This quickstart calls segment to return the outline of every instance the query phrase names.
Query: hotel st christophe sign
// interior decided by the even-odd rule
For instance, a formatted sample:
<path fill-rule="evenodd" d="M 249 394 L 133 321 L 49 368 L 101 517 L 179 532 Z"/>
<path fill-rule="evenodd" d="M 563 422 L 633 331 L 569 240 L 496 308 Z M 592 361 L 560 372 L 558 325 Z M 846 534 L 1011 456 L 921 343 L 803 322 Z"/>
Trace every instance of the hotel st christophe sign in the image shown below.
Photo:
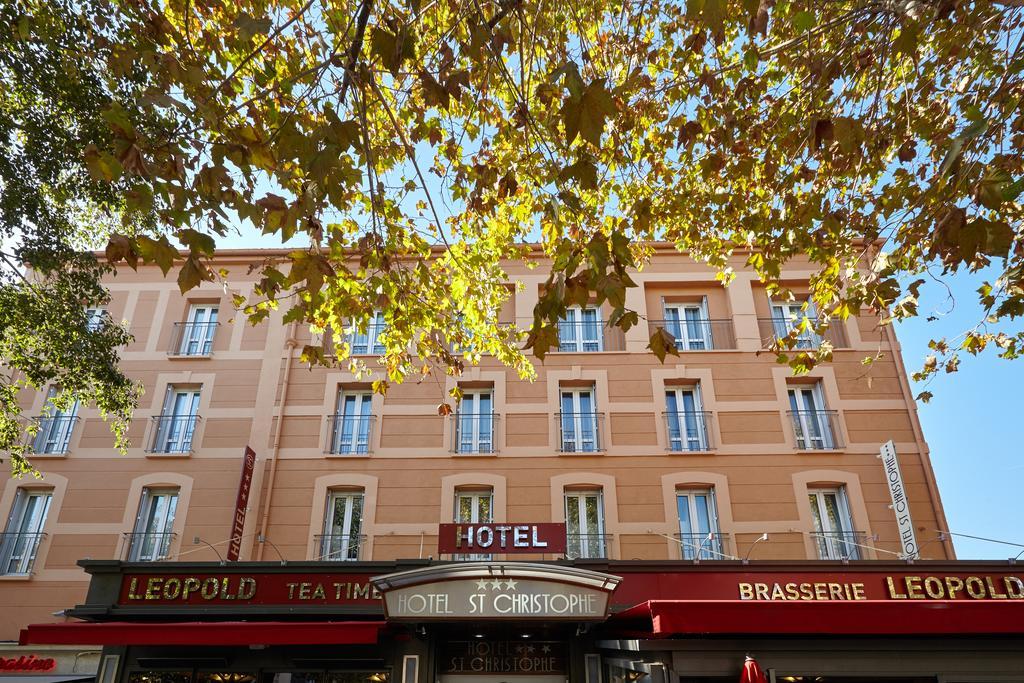
<path fill-rule="evenodd" d="M 387 619 L 398 621 L 452 620 L 457 619 L 486 619 L 601 621 L 608 616 L 609 598 L 622 579 L 616 576 L 572 567 L 528 563 L 466 562 L 457 564 L 423 568 L 376 577 L 370 580 L 383 598 Z"/>

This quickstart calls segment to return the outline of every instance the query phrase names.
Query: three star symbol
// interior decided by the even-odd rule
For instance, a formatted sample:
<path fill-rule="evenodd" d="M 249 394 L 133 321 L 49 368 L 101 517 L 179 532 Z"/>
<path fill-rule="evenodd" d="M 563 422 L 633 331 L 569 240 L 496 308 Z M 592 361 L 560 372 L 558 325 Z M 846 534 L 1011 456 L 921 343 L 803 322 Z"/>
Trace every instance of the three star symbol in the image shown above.
<path fill-rule="evenodd" d="M 513 579 L 508 579 L 503 581 L 498 579 L 489 580 L 485 579 L 481 579 L 476 581 L 477 590 L 487 590 L 488 586 L 493 590 L 499 590 L 503 587 L 508 590 L 512 590 L 516 589 L 518 582 Z"/>

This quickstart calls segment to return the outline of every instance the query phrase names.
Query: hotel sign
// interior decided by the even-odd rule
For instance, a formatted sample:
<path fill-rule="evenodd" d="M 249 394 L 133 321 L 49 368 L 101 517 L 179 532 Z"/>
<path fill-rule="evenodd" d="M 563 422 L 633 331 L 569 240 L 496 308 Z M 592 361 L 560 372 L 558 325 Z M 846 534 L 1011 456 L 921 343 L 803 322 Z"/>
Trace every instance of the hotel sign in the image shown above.
<path fill-rule="evenodd" d="M 442 645 L 440 661 L 442 675 L 457 674 L 563 675 L 567 672 L 565 647 L 563 643 L 552 641 L 528 641 L 486 640 L 480 639 L 469 641 L 445 641 Z"/>
<path fill-rule="evenodd" d="M 893 441 L 891 440 L 882 445 L 879 456 L 882 460 L 892 504 L 892 508 L 896 516 L 899 534 L 901 551 L 901 559 L 915 559 L 919 557 L 919 552 L 909 508 L 909 504 Z"/>
<path fill-rule="evenodd" d="M 500 554 L 521 553 L 544 554 L 548 553 L 561 554 L 566 551 L 566 528 L 564 523 L 453 523 L 439 525 L 438 552 L 444 554 L 470 554 L 483 552 Z"/>
<path fill-rule="evenodd" d="M 373 578 L 372 582 L 384 598 L 385 613 L 389 619 L 411 621 L 472 619 L 477 620 L 603 620 L 608 614 L 610 596 L 621 579 L 616 576 L 569 567 L 522 563 L 467 562 L 462 564 L 419 569 Z"/>

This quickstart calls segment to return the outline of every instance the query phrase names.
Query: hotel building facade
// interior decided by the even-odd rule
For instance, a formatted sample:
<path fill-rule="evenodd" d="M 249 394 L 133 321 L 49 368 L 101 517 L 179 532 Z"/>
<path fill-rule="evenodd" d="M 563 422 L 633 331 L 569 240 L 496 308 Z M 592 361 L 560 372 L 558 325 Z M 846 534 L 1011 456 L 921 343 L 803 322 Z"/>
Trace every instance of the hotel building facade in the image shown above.
<path fill-rule="evenodd" d="M 953 680 L 982 666 L 990 680 L 1016 680 L 1010 654 L 1022 646 L 1024 585 L 1007 563 L 956 563 L 926 446 L 894 332 L 867 311 L 830 327 L 833 360 L 798 378 L 766 348 L 798 320 L 811 264 L 793 262 L 783 277 L 798 301 L 774 301 L 737 255 L 735 282 L 724 288 L 709 269 L 668 248 L 659 248 L 626 300 L 646 323 L 623 333 L 605 326 L 609 311 L 597 306 L 569 309 L 559 341 L 528 383 L 487 356 L 459 377 L 432 376 L 373 394 L 369 378 L 300 363 L 300 350 L 314 341 L 308 329 L 276 318 L 254 327 L 236 319 L 229 292 L 210 282 L 184 295 L 154 267 L 119 268 L 104 315 L 127 324 L 135 340 L 122 351 L 122 368 L 145 388 L 131 428 L 129 454 L 117 455 L 106 424 L 86 406 L 61 414 L 47 410 L 47 392 L 26 397 L 25 412 L 40 421 L 33 462 L 43 477 L 6 481 L 0 501 L 7 523 L 0 555 L 0 639 L 22 641 L 0 657 L 51 659 L 63 675 L 70 652 L 105 683 L 163 683 L 481 680 L 659 681 L 733 679 L 749 649 L 779 678 Z M 536 269 L 509 263 L 514 288 L 499 322 L 527 327 L 547 270 L 539 254 Z M 235 290 L 247 295 L 254 283 L 246 268 L 274 252 L 236 251 L 219 256 Z M 349 337 L 354 352 L 372 364 L 388 322 L 381 316 Z M 674 335 L 679 354 L 661 363 L 645 348 L 655 325 Z M 890 441 L 902 474 L 899 522 L 880 448 Z M 440 416 L 437 407 L 456 385 L 465 396 L 453 415 Z M 907 644 L 901 664 L 886 656 L 889 635 Z M 810 330 L 799 334 L 798 347 L 814 348 L 823 340 Z"/>

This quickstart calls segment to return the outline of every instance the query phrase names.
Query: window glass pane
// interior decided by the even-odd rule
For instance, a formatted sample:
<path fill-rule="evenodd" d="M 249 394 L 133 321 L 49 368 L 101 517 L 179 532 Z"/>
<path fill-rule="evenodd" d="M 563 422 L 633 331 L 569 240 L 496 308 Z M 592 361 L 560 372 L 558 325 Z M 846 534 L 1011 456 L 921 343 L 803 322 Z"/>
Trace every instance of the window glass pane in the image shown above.
<path fill-rule="evenodd" d="M 690 516 L 689 501 L 688 495 L 684 494 L 677 495 L 677 506 L 679 518 L 680 530 L 680 534 L 685 536 L 693 533 Z"/>
<path fill-rule="evenodd" d="M 845 521 L 841 518 L 836 494 L 829 493 L 822 496 L 831 530 L 837 533 L 843 533 L 846 529 Z"/>
<path fill-rule="evenodd" d="M 191 683 L 192 679 L 192 675 L 191 671 L 137 671 L 129 673 L 128 679 L 129 683 Z"/>
<path fill-rule="evenodd" d="M 698 529 L 698 533 L 705 536 L 712 531 L 710 517 L 710 513 L 708 503 L 708 494 L 694 494 L 694 502 L 696 510 Z"/>
<path fill-rule="evenodd" d="M 482 495 L 478 498 L 479 502 L 479 517 L 478 521 L 484 523 L 488 523 L 492 520 L 491 513 L 491 506 L 492 500 L 490 495 Z"/>
<path fill-rule="evenodd" d="M 567 532 L 570 534 L 581 534 L 579 507 L 579 496 L 572 495 L 566 497 L 566 514 Z"/>

